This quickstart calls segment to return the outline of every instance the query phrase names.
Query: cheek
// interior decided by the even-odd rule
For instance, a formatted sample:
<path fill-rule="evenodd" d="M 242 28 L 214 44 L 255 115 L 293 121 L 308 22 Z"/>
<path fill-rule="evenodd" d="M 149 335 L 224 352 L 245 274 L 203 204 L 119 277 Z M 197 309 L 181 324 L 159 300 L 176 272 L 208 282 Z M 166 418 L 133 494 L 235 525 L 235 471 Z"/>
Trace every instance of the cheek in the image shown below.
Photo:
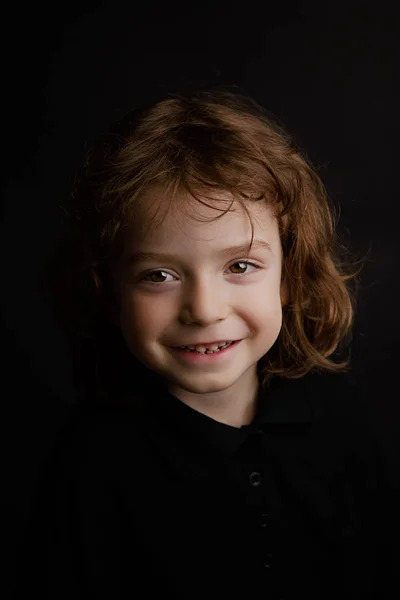
<path fill-rule="evenodd" d="M 121 302 L 120 324 L 125 336 L 131 339 L 140 339 L 151 336 L 152 332 L 158 332 L 164 328 L 170 319 L 171 311 L 167 302 L 157 302 L 156 299 L 147 296 L 137 297 L 127 296 Z"/>
<path fill-rule="evenodd" d="M 248 319 L 254 322 L 255 326 L 259 327 L 269 323 L 269 324 L 282 321 L 282 308 L 279 294 L 273 296 L 262 294 L 257 294 L 252 298 L 251 303 L 248 303 L 246 308 Z"/>
<path fill-rule="evenodd" d="M 253 303 L 253 310 L 249 310 L 247 321 L 250 329 L 263 347 L 266 346 L 271 347 L 276 340 L 281 330 L 282 324 L 282 309 L 279 301 L 261 301 L 257 301 L 256 306 Z"/>

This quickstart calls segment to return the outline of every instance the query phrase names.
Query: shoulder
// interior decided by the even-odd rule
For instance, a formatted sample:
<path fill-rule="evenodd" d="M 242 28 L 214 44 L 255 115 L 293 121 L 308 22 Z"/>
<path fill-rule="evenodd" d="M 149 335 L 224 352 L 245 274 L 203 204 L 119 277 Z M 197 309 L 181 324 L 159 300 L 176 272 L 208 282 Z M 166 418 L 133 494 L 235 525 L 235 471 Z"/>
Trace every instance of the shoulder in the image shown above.
<path fill-rule="evenodd" d="M 301 378 L 289 380 L 279 385 L 277 396 L 279 403 L 283 396 L 289 408 L 296 405 L 301 406 L 301 413 L 305 415 L 305 421 L 308 443 L 315 448 L 319 448 L 329 454 L 345 457 L 353 456 L 364 462 L 370 460 L 371 452 L 375 451 L 375 439 L 379 437 L 376 429 L 370 404 L 359 385 L 357 380 L 353 375 L 324 373 L 314 371 Z"/>
<path fill-rule="evenodd" d="M 360 425 L 356 428 L 363 430 L 369 427 L 370 415 L 370 406 L 367 398 L 363 393 L 361 388 L 355 376 L 347 373 L 341 373 L 337 374 L 312 372 L 304 378 L 304 385 L 317 420 L 333 421 L 341 423 L 350 427 L 356 427 L 357 422 Z"/>
<path fill-rule="evenodd" d="M 320 411 L 317 421 L 323 434 L 332 441 L 337 439 L 341 447 L 345 449 L 347 455 L 351 455 L 361 468 L 362 464 L 376 479 L 378 485 L 391 488 L 393 491 L 400 488 L 400 464 L 399 423 L 388 426 L 386 419 L 382 417 L 382 409 L 380 405 L 380 399 L 374 394 L 368 393 L 368 389 L 354 374 L 334 375 L 327 374 L 310 378 L 310 385 L 313 391 L 310 396 L 316 412 Z"/>
<path fill-rule="evenodd" d="M 137 470 L 146 463 L 146 440 L 141 430 L 140 423 L 140 415 L 130 407 L 109 404 L 96 406 L 74 405 L 71 409 L 63 427 L 60 431 L 51 453 L 50 461 L 53 472 L 58 473 L 60 477 L 74 477 L 98 473 L 104 478 L 116 478 L 120 467 L 129 460 L 132 468 Z"/>

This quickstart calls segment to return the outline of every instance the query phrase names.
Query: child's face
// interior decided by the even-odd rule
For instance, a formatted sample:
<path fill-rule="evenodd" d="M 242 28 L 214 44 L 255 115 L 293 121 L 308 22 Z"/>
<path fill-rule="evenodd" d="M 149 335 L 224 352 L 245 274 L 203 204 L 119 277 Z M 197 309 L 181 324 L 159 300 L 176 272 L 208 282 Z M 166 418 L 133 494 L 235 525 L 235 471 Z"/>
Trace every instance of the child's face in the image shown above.
<path fill-rule="evenodd" d="M 246 214 L 237 202 L 222 218 L 209 222 L 202 222 L 176 213 L 169 213 L 160 227 L 153 229 L 143 240 L 130 229 L 125 242 L 125 251 L 117 284 L 120 300 L 119 324 L 128 347 L 139 360 L 170 381 L 177 396 L 183 398 L 185 394 L 205 394 L 244 389 L 257 375 L 257 363 L 270 349 L 278 337 L 282 323 L 281 280 L 282 252 L 277 221 L 263 202 L 249 202 L 247 206 L 252 217 L 254 228 L 254 244 L 249 254 L 245 250 L 222 254 L 221 250 L 234 245 L 248 245 L 251 239 L 251 225 Z M 224 340 L 242 340 L 238 344 L 223 354 L 196 362 L 190 361 L 172 347 Z M 206 218 L 216 218 L 220 213 L 193 200 L 193 214 Z M 162 253 L 171 257 L 144 259 L 128 262 L 130 256 L 139 252 Z M 258 239 L 269 243 L 271 249 L 255 246 Z M 219 202 L 218 207 L 225 210 L 230 205 Z M 243 264 L 246 259 L 256 266 Z"/>

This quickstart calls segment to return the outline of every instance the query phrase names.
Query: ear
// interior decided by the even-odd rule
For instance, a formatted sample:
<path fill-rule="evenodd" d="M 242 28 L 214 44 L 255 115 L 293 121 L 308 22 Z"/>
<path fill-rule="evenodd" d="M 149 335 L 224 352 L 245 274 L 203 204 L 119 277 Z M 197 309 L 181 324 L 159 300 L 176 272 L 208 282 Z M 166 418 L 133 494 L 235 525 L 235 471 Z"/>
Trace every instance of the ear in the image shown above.
<path fill-rule="evenodd" d="M 105 289 L 105 294 L 103 298 L 103 305 L 105 313 L 105 317 L 108 322 L 114 326 L 120 328 L 120 314 L 119 295 L 117 291 L 112 287 Z"/>
<path fill-rule="evenodd" d="M 281 284 L 281 286 L 280 295 L 282 308 L 283 307 L 285 307 L 289 302 L 289 294 L 288 287 L 285 281 Z"/>
<path fill-rule="evenodd" d="M 114 326 L 119 328 L 120 326 L 120 322 L 119 315 L 112 313 L 110 318 L 111 322 Z"/>
<path fill-rule="evenodd" d="M 119 307 L 116 302 L 112 302 L 111 306 L 108 307 L 106 316 L 108 320 L 113 326 L 120 327 L 120 318 Z"/>

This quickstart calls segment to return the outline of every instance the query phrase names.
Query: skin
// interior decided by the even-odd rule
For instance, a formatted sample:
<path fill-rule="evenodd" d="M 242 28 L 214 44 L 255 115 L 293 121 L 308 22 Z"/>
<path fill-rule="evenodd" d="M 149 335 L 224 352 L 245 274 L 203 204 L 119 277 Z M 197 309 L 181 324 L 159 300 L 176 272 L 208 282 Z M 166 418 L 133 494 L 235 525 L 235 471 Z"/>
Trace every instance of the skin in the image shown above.
<path fill-rule="evenodd" d="M 206 222 L 221 213 L 190 199 L 193 211 L 182 214 L 172 210 L 161 225 L 151 229 L 146 236 L 139 235 L 138 225 L 127 230 L 124 253 L 115 283 L 119 298 L 117 321 L 129 350 L 143 363 L 167 379 L 169 392 L 194 409 L 220 422 L 236 427 L 250 423 L 255 416 L 258 387 L 257 363 L 270 349 L 278 337 L 282 324 L 282 306 L 286 301 L 286 292 L 281 286 L 282 250 L 277 222 L 271 209 L 261 202 L 249 202 L 248 207 L 254 226 L 254 239 L 260 238 L 270 243 L 271 251 L 263 248 L 253 248 L 247 253 L 218 256 L 217 250 L 231 245 L 251 242 L 251 224 L 246 214 L 238 203 L 234 204 L 229 212 L 217 220 Z M 241 339 L 240 344 L 230 352 L 229 359 L 202 364 L 189 364 L 179 359 L 169 347 L 204 341 L 228 340 Z M 146 260 L 128 265 L 128 256 L 139 251 L 168 253 L 177 257 L 173 259 Z M 219 207 L 227 209 L 230 196 L 221 193 Z M 190 214 L 200 215 L 204 222 L 191 218 Z M 256 265 L 245 264 L 244 259 Z"/>

